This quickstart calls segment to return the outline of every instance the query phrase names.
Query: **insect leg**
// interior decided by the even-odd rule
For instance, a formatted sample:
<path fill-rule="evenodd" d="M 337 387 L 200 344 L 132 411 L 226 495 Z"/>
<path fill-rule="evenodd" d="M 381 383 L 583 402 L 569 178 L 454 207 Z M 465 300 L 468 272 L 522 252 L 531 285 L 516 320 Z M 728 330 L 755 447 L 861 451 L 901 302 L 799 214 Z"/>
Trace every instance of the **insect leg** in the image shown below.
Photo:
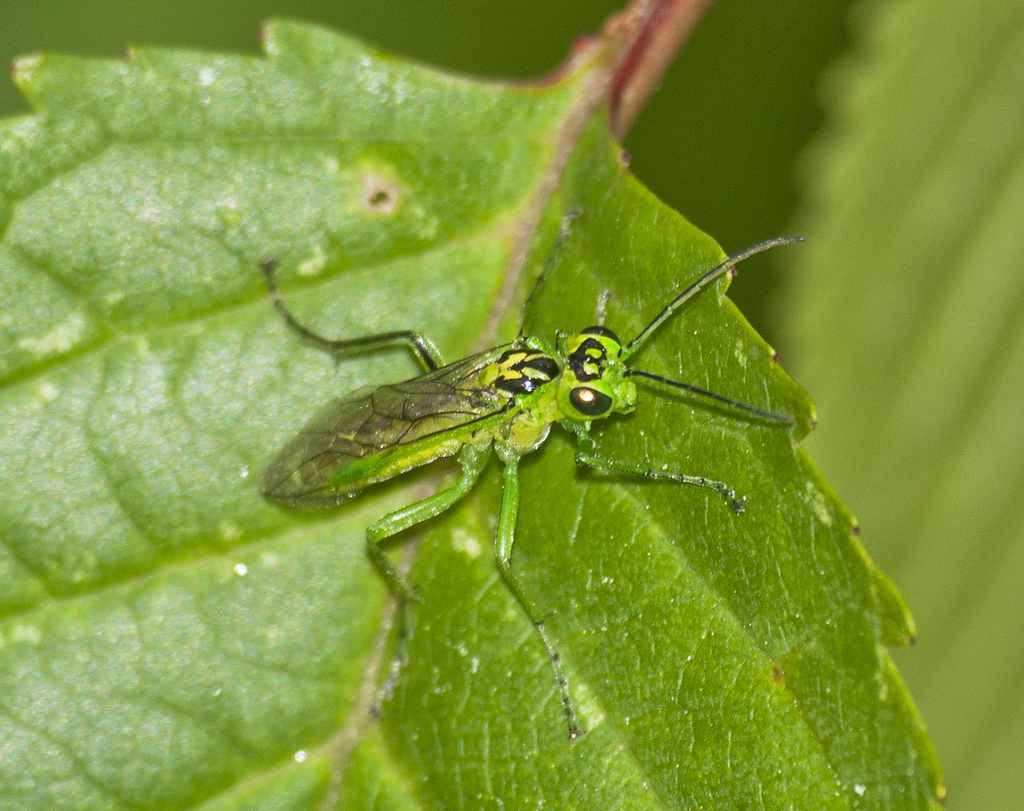
<path fill-rule="evenodd" d="M 393 592 L 402 599 L 414 599 L 413 592 L 380 546 L 382 541 L 400 532 L 438 515 L 453 505 L 467 494 L 482 472 L 490 456 L 491 444 L 487 442 L 468 443 L 463 445 L 458 457 L 461 467 L 460 477 L 455 484 L 427 498 L 389 514 L 370 525 L 367 530 L 367 548 L 371 559 Z"/>
<path fill-rule="evenodd" d="M 416 599 L 413 591 L 380 546 L 382 541 L 404 530 L 438 515 L 465 496 L 479 477 L 490 457 L 491 443 L 468 443 L 462 447 L 459 456 L 461 471 L 458 481 L 452 486 L 414 504 L 385 516 L 369 526 L 367 532 L 367 549 L 373 562 L 398 600 L 398 638 L 390 670 L 373 703 L 372 712 L 379 716 L 381 706 L 391 695 L 406 659 L 406 650 L 412 627 L 410 612 L 411 602 Z"/>
<path fill-rule="evenodd" d="M 351 350 L 367 350 L 403 342 L 410 347 L 427 370 L 432 371 L 444 365 L 439 352 L 429 339 L 418 332 L 409 330 L 395 331 L 349 339 L 329 339 L 319 335 L 303 325 L 294 317 L 284 304 L 274 278 L 274 274 L 277 264 L 276 260 L 267 259 L 260 264 L 272 302 L 287 325 L 303 339 L 315 347 L 327 352 L 337 359 L 340 355 Z"/>
<path fill-rule="evenodd" d="M 544 618 L 526 592 L 521 582 L 511 568 L 511 557 L 518 511 L 519 498 L 518 469 L 519 456 L 509 453 L 502 453 L 499 447 L 499 453 L 504 463 L 504 485 L 496 541 L 496 558 L 499 570 L 508 587 L 526 612 L 533 623 L 544 646 L 553 669 L 568 728 L 569 739 L 577 739 L 581 733 L 568 687 L 568 681 L 563 671 L 561 658 L 551 641 L 545 627 Z"/>
<path fill-rule="evenodd" d="M 639 465 L 600 457 L 589 451 L 579 448 L 574 459 L 577 464 L 591 468 L 635 475 L 657 479 L 664 479 L 714 490 L 722 497 L 733 511 L 738 514 L 744 510 L 745 497 L 737 497 L 735 490 L 724 482 L 704 477 L 654 469 L 647 465 Z"/>

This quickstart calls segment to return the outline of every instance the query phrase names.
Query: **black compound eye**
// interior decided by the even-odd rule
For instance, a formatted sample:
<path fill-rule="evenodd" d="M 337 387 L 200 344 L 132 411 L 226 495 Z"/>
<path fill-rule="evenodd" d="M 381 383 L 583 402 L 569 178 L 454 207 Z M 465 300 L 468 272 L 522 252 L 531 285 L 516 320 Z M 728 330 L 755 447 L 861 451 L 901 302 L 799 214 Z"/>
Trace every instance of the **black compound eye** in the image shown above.
<path fill-rule="evenodd" d="M 577 411 L 585 416 L 594 417 L 603 415 L 611 409 L 613 402 L 611 397 L 590 387 L 581 386 L 571 390 L 569 394 L 569 402 Z"/>

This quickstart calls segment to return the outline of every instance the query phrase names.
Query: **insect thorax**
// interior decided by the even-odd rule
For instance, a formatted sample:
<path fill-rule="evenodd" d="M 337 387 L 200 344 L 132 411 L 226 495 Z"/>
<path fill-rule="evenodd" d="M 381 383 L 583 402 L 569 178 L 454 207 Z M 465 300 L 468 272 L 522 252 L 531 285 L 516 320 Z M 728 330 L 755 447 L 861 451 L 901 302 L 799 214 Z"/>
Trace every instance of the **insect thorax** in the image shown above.
<path fill-rule="evenodd" d="M 615 334 L 602 326 L 587 328 L 558 346 L 564 356 L 561 364 L 550 353 L 522 344 L 515 344 L 507 348 L 482 370 L 476 382 L 478 386 L 505 394 L 518 405 L 516 417 L 504 429 L 504 436 L 523 435 L 524 441 L 509 440 L 512 446 L 534 445 L 529 437 L 544 424 L 563 419 L 587 423 L 614 413 L 632 411 L 637 393 L 633 384 L 625 379 L 617 365 L 621 344 Z"/>
<path fill-rule="evenodd" d="M 492 363 L 483 370 L 479 381 L 480 385 L 496 388 L 512 396 L 530 394 L 559 376 L 561 369 L 553 357 L 543 352 L 528 348 L 513 346 L 506 350 Z"/>

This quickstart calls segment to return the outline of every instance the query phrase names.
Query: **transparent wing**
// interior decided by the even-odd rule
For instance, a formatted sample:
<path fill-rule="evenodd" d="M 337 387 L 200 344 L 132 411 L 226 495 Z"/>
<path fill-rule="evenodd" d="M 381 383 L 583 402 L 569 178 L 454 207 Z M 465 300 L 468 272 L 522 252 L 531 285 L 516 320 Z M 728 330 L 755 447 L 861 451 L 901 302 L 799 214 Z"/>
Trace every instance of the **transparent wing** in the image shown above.
<path fill-rule="evenodd" d="M 464 359 L 424 375 L 396 384 L 362 388 L 326 403 L 282 449 L 262 475 L 260 485 L 265 496 L 294 503 L 322 504 L 342 501 L 371 484 L 457 451 L 466 432 L 458 430 L 507 410 L 513 401 L 513 395 L 494 387 L 480 387 L 476 382 L 481 370 L 497 359 L 507 347 L 500 347 Z"/>

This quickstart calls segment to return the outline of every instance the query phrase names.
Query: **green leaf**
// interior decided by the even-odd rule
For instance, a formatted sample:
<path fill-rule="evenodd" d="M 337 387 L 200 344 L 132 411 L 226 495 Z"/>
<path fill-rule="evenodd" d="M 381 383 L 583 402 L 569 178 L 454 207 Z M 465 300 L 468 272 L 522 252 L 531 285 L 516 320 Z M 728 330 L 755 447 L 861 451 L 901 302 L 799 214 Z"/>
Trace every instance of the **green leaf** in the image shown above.
<path fill-rule="evenodd" d="M 43 56 L 19 62 L 16 77 L 40 115 L 0 124 L 0 283 L 3 287 L 0 502 L 0 799 L 24 809 L 211 808 L 765 808 L 930 807 L 938 775 L 929 743 L 880 642 L 908 635 L 908 619 L 896 592 L 864 557 L 846 511 L 795 443 L 813 417 L 810 403 L 722 294 L 722 284 L 699 295 L 637 355 L 637 365 L 795 418 L 793 428 L 750 420 L 695 399 L 644 389 L 637 412 L 596 429 L 604 454 L 726 480 L 748 499 L 739 517 L 707 490 L 577 471 L 565 434 L 525 460 L 514 564 L 549 620 L 586 735 L 569 743 L 552 673 L 532 625 L 499 579 L 491 551 L 501 491 L 497 464 L 466 501 L 397 548 L 420 595 L 406 664 L 378 722 L 369 711 L 388 668 L 393 605 L 363 551 L 366 524 L 436 488 L 452 466 L 443 464 L 372 490 L 338 510 L 287 512 L 260 498 L 255 474 L 326 397 L 417 373 L 404 351 L 361 354 L 338 364 L 297 342 L 273 310 L 255 267 L 266 256 L 281 260 L 283 291 L 303 322 L 337 337 L 413 328 L 430 336 L 449 359 L 514 334 L 535 279 L 545 276 L 525 312 L 531 335 L 587 326 L 606 299 L 608 325 L 629 339 L 682 287 L 723 257 L 715 242 L 659 203 L 626 172 L 592 99 L 601 49 L 542 87 L 473 83 L 409 65 L 322 30 L 280 22 L 267 30 L 267 60 L 139 49 L 128 63 Z"/>
<path fill-rule="evenodd" d="M 1024 112 L 1024 10 L 1019 3 L 991 0 L 973 5 L 970 14 L 935 0 L 872 5 L 856 56 L 832 76 L 832 125 L 813 156 L 804 221 L 809 246 L 796 263 L 789 324 L 805 378 L 818 398 L 824 423 L 812 449 L 864 524 L 867 545 L 906 593 L 921 633 L 914 653 L 898 657 L 948 769 L 951 809 L 1014 809 L 1020 807 L 1017 767 L 1024 756 L 1024 719 L 1021 563 L 1024 550 L 1024 437 L 1020 425 L 1024 355 L 1022 292 L 1024 157 L 1021 123 Z"/>

